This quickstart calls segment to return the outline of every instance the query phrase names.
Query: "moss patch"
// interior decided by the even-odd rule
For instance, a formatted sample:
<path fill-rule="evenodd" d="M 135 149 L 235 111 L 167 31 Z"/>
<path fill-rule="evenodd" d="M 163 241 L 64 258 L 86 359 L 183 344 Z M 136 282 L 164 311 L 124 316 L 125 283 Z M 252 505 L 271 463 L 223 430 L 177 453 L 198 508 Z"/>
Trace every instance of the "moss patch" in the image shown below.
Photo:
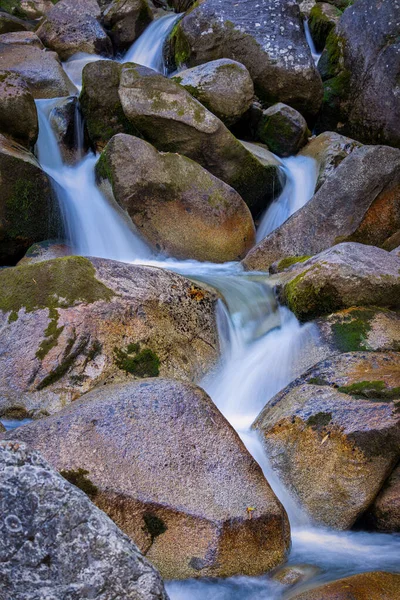
<path fill-rule="evenodd" d="M 335 345 L 341 352 L 356 351 L 363 351 L 368 350 L 368 346 L 367 342 L 368 334 L 371 328 L 370 321 L 374 318 L 375 312 L 371 310 L 358 309 L 351 311 L 349 315 L 344 316 L 342 321 L 331 325 L 331 331 L 333 335 L 333 341 Z"/>
<path fill-rule="evenodd" d="M 75 345 L 77 339 L 75 335 L 68 340 L 61 362 L 38 384 L 37 389 L 39 391 L 55 383 L 64 376 L 73 364 L 76 358 L 86 350 L 89 340 L 89 338 L 85 336 Z"/>
<path fill-rule="evenodd" d="M 372 399 L 377 399 L 381 401 L 391 401 L 392 399 L 400 397 L 400 387 L 392 388 L 388 388 L 384 381 L 374 380 L 376 381 L 362 381 L 346 386 L 339 387 L 337 391 L 357 397 Z"/>
<path fill-rule="evenodd" d="M 338 296 L 334 287 L 328 282 L 324 282 L 320 285 L 312 280 L 304 281 L 305 276 L 312 270 L 318 269 L 320 265 L 315 266 L 301 273 L 291 281 L 287 283 L 284 289 L 284 299 L 288 307 L 295 313 L 298 318 L 302 320 L 315 318 L 321 315 L 332 313 L 342 308 L 342 302 Z"/>
<path fill-rule="evenodd" d="M 89 473 L 87 470 L 80 468 L 77 470 L 61 470 L 60 473 L 66 480 L 80 489 L 92 499 L 95 498 L 98 493 L 98 488 L 90 480 L 87 476 Z"/>
<path fill-rule="evenodd" d="M 303 255 L 305 256 L 293 256 L 287 257 L 283 259 L 279 262 L 277 266 L 277 270 L 280 271 L 284 270 L 293 265 L 293 264 L 300 263 L 307 261 L 312 256 Z"/>
<path fill-rule="evenodd" d="M 42 360 L 48 353 L 51 349 L 57 345 L 58 339 L 60 335 L 64 329 L 65 326 L 57 327 L 58 323 L 59 315 L 58 311 L 53 307 L 49 309 L 49 316 L 50 322 L 44 333 L 46 339 L 42 341 L 36 353 L 36 357 Z"/>
<path fill-rule="evenodd" d="M 114 359 L 118 368 L 126 372 L 142 378 L 149 377 L 155 377 L 159 375 L 160 360 L 155 352 L 148 348 L 140 349 L 140 344 L 129 344 L 127 348 L 125 349 L 114 348 Z"/>
<path fill-rule="evenodd" d="M 150 512 L 146 512 L 143 516 L 144 524 L 142 530 L 149 535 L 151 539 L 152 544 L 155 540 L 155 539 L 167 531 L 167 527 L 164 521 L 156 515 Z"/>
<path fill-rule="evenodd" d="M 309 417 L 307 421 L 306 420 L 307 425 L 315 429 L 320 430 L 327 426 L 331 422 L 332 418 L 332 413 L 324 412 L 319 412 Z"/>

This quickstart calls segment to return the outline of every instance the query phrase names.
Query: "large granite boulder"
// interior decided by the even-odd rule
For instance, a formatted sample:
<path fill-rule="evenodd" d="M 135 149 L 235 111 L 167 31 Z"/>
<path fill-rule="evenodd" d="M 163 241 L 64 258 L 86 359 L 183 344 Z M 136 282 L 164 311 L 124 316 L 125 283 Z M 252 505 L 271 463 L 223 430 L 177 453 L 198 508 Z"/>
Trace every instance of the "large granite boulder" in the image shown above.
<path fill-rule="evenodd" d="M 1 588 L 0 595 L 2 599 L 25 600 L 63 599 L 78 600 L 90 599 L 95 600 L 168 600 L 160 575 L 127 536 L 121 532 L 111 520 L 90 501 L 86 495 L 53 470 L 38 452 L 28 450 L 25 445 L 11 441 L 0 443 L 0 502 L 3 525 L 0 543 L 0 570 Z"/>
<path fill-rule="evenodd" d="M 398 101 L 400 68 L 399 53 L 399 28 L 400 8 L 397 2 L 390 0 L 358 0 L 354 5 L 345 10 L 336 27 L 329 35 L 325 51 L 318 65 L 326 80 L 324 84 L 325 91 L 318 128 L 321 132 L 326 129 L 336 129 L 345 134 L 366 143 L 400 146 L 400 105 Z"/>
<path fill-rule="evenodd" d="M 295 596 L 292 596 L 292 600 L 400 600 L 400 575 L 386 572 L 368 572 L 341 579 L 307 591 Z"/>
<path fill-rule="evenodd" d="M 73 164 L 79 161 L 89 148 L 89 141 L 85 123 L 82 123 L 79 112 L 80 108 L 78 99 L 75 95 L 66 98 L 62 98 L 54 105 L 49 114 L 49 122 L 54 133 L 64 162 L 68 164 Z"/>
<path fill-rule="evenodd" d="M 11 14 L 23 19 L 28 19 L 33 20 L 38 19 L 54 6 L 53 0 L 2 0 L 2 4 L 1 6 Z"/>
<path fill-rule="evenodd" d="M 269 150 L 281 157 L 286 157 L 297 153 L 307 142 L 309 130 L 308 131 L 307 123 L 302 115 L 293 108 L 282 103 L 278 103 L 263 111 L 257 130 L 257 138 L 268 145 Z"/>
<path fill-rule="evenodd" d="M 354 352 L 331 357 L 317 364 L 275 396 L 265 407 L 252 426 L 259 431 L 274 470 L 316 523 L 342 529 L 350 528 L 373 501 L 400 456 L 400 354 L 396 352 Z"/>
<path fill-rule="evenodd" d="M 330 32 L 334 29 L 338 22 L 342 12 L 336 7 L 326 2 L 317 2 L 310 12 L 308 22 L 311 34 L 317 51 L 321 51 L 324 49 L 327 38 Z"/>
<path fill-rule="evenodd" d="M 279 189 L 278 170 L 274 163 L 268 166 L 264 165 L 235 138 L 221 121 L 187 92 L 182 86 L 146 67 L 128 64 L 122 69 L 119 90 L 119 95 L 124 114 L 135 128 L 160 151 L 181 153 L 199 163 L 217 177 L 235 189 L 253 211 L 257 212 L 266 206 Z"/>
<path fill-rule="evenodd" d="M 56 236 L 62 231 L 61 213 L 57 202 L 53 194 L 48 177 L 42 170 L 35 157 L 23 147 L 0 134 L 0 265 L 11 265 L 18 261 L 32 243 Z"/>
<path fill-rule="evenodd" d="M 1 313 L 0 354 L 0 415 L 17 412 L 37 416 L 55 412 L 95 386 L 103 383 L 159 375 L 177 377 L 184 380 L 199 380 L 218 358 L 218 343 L 215 319 L 216 297 L 182 277 L 158 268 L 130 265 L 102 259 L 89 259 L 81 257 L 66 257 L 0 271 L 0 307 Z"/>
<path fill-rule="evenodd" d="M 29 148 L 33 147 L 37 139 L 38 133 L 38 119 L 36 107 L 33 96 L 24 80 L 17 74 L 10 71 L 0 71 L 0 133 L 10 137 L 15 141 Z"/>
<path fill-rule="evenodd" d="M 374 502 L 369 508 L 365 515 L 362 516 L 362 524 L 372 529 L 387 533 L 400 533 L 400 463 L 394 470 L 382 488 Z"/>
<path fill-rule="evenodd" d="M 395 309 L 400 309 L 400 258 L 382 249 L 355 243 L 341 243 L 301 263 L 297 263 L 284 274 L 283 282 L 279 283 L 280 275 L 277 276 L 281 301 L 287 305 L 300 319 L 305 320 L 355 306 L 377 306 Z"/>
<path fill-rule="evenodd" d="M 176 258 L 218 262 L 240 260 L 255 243 L 255 228 L 249 209 L 237 192 L 195 162 L 184 156 L 173 153 L 160 153 L 152 146 L 139 138 L 119 133 L 108 143 L 97 164 L 96 170 L 99 180 L 108 182 L 112 189 L 112 195 L 118 203 L 129 215 L 140 233 L 155 250 Z"/>
<path fill-rule="evenodd" d="M 295 0 L 250 0 L 250 2 L 238 2 L 234 0 L 205 0 L 189 11 L 173 30 L 171 37 L 172 54 L 177 65 L 195 66 L 218 58 L 231 58 L 244 64 L 249 71 L 254 83 L 257 95 L 264 101 L 270 103 L 283 102 L 292 106 L 306 115 L 314 114 L 318 111 L 322 98 L 322 85 L 305 38 L 299 7 Z"/>
<path fill-rule="evenodd" d="M 228 126 L 234 125 L 251 106 L 254 98 L 254 87 L 250 74 L 244 65 L 229 59 L 218 59 L 180 72 L 174 76 L 174 80 L 184 87 L 208 109 Z"/>
<path fill-rule="evenodd" d="M 103 15 L 103 22 L 108 34 L 111 39 L 116 52 L 122 52 L 128 49 L 132 44 L 141 34 L 153 19 L 153 15 L 148 0 L 124 0 L 122 3 L 121 0 L 113 0 L 105 9 Z"/>
<path fill-rule="evenodd" d="M 138 546 L 166 578 L 178 578 L 261 574 L 284 561 L 289 544 L 289 525 L 285 511 L 271 490 L 260 469 L 235 432 L 201 388 L 173 380 L 151 379 L 97 388 L 56 415 L 27 425 L 5 435 L 25 441 L 44 455 L 53 467 L 71 475 L 83 470 L 92 489 L 96 488 L 93 499 Z"/>
<path fill-rule="evenodd" d="M 21 31 L 26 31 L 30 29 L 30 24 L 23 20 L 4 11 L 0 9 L 0 35 L 12 32 Z"/>
<path fill-rule="evenodd" d="M 48 48 L 57 52 L 61 60 L 66 60 L 76 53 L 81 52 L 92 54 L 100 54 L 106 56 L 112 56 L 112 43 L 99 22 L 101 14 L 100 8 L 96 0 L 61 0 L 48 12 L 46 18 L 37 30 L 37 35 Z"/>
<path fill-rule="evenodd" d="M 384 146 L 364 146 L 354 150 L 336 169 L 320 188 L 310 201 L 250 251 L 244 262 L 246 268 L 252 270 L 267 270 L 272 263 L 287 257 L 313 255 L 334 245 L 341 241 L 351 241 L 380 246 L 395 232 L 400 229 L 400 150 Z"/>
<path fill-rule="evenodd" d="M 49 98 L 65 96 L 75 93 L 76 89 L 64 71 L 56 53 L 45 51 L 38 38 L 33 33 L 18 32 L 0 35 L 0 70 L 12 71 L 22 76 L 34 98 Z"/>

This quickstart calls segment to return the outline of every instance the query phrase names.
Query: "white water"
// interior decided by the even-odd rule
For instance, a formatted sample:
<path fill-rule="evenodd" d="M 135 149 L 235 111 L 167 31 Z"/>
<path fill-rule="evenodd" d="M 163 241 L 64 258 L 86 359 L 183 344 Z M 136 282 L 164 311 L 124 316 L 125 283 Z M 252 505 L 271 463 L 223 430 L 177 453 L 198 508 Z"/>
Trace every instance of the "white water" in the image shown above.
<path fill-rule="evenodd" d="M 257 241 L 260 241 L 289 218 L 295 212 L 307 203 L 313 196 L 318 175 L 318 166 L 317 161 L 310 157 L 302 156 L 295 156 L 280 160 L 286 175 L 286 184 L 281 194 L 267 209 L 261 219 L 256 236 Z"/>
<path fill-rule="evenodd" d="M 312 57 L 316 66 L 317 66 L 322 53 L 317 52 L 314 42 L 312 38 L 309 26 L 308 21 L 306 18 L 303 22 L 306 39 L 311 51 Z"/>
<path fill-rule="evenodd" d="M 373 534 L 361 532 L 340 532 L 314 527 L 301 509 L 290 496 L 272 470 L 258 437 L 249 427 L 254 418 L 271 397 L 304 369 L 304 358 L 311 354 L 318 342 L 312 326 L 301 326 L 288 309 L 277 307 L 265 274 L 244 273 L 237 263 L 216 265 L 191 261 L 155 260 L 123 214 L 108 202 L 95 186 L 94 171 L 95 156 L 89 154 L 73 168 L 63 164 L 54 136 L 48 124 L 48 115 L 56 100 L 37 102 L 40 119 L 40 134 L 38 142 L 38 156 L 45 170 L 54 178 L 68 226 L 69 241 L 78 253 L 156 265 L 171 269 L 213 286 L 220 291 L 224 299 L 218 307 L 218 325 L 222 351 L 219 371 L 205 378 L 202 384 L 219 408 L 236 429 L 249 450 L 262 468 L 268 481 L 287 510 L 292 527 L 292 548 L 289 558 L 289 564 L 307 563 L 319 567 L 322 572 L 313 579 L 313 584 L 367 570 L 399 570 L 400 536 Z M 276 600 L 289 597 L 281 585 L 274 582 L 267 576 L 255 577 L 238 577 L 225 580 L 206 580 L 170 582 L 166 586 L 172 600 L 262 600 Z M 315 183 L 314 165 L 299 159 L 286 159 L 285 166 L 288 176 L 288 184 L 273 208 L 277 214 L 272 217 L 272 207 L 268 210 L 261 225 L 267 232 L 282 222 L 311 197 Z M 162 48 L 163 40 L 156 39 L 153 45 Z"/>

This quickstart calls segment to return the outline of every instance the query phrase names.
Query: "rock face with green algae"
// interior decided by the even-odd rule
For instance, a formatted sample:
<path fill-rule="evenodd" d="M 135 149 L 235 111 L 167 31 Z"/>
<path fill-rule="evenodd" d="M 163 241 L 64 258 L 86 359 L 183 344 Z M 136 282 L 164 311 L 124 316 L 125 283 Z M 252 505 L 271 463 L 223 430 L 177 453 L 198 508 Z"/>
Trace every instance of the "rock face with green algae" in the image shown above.
<path fill-rule="evenodd" d="M 396 352 L 354 352 L 331 357 L 317 364 L 275 396 L 264 408 L 253 425 L 260 433 L 273 468 L 286 486 L 292 492 L 316 523 L 340 529 L 348 529 L 371 504 L 400 457 L 400 354 Z"/>
<path fill-rule="evenodd" d="M 35 34 L 22 32 L 17 32 L 0 35 L 0 70 L 6 70 L 14 72 L 23 77 L 35 99 L 66 96 L 76 93 L 76 89 L 66 74 L 56 53 L 45 51 L 39 39 Z"/>
<path fill-rule="evenodd" d="M 54 4 L 53 0 L 1 0 L 1 8 L 11 14 L 21 18 L 34 20 L 39 18 L 46 14 L 47 11 L 53 8 Z"/>
<path fill-rule="evenodd" d="M 0 35 L 2 34 L 19 31 L 25 31 L 30 29 L 30 24 L 23 20 L 6 12 L 3 11 L 0 5 Z"/>
<path fill-rule="evenodd" d="M 291 541 L 286 513 L 264 478 L 260 468 L 248 452 L 236 433 L 202 389 L 189 384 L 167 379 L 148 380 L 99 387 L 54 416 L 31 423 L 13 432 L 13 438 L 25 441 L 44 455 L 53 467 L 60 470 L 87 471 L 87 477 L 98 490 L 94 500 L 98 507 L 105 511 L 123 531 L 129 535 L 165 578 L 178 578 L 261 574 L 284 561 Z M 248 507 L 254 508 L 250 516 Z"/>
<path fill-rule="evenodd" d="M 362 523 L 370 529 L 377 531 L 388 533 L 400 533 L 400 463 L 394 470 L 386 482 L 372 505 L 362 518 Z"/>
<path fill-rule="evenodd" d="M 237 60 L 246 66 L 254 82 L 256 93 L 261 100 L 269 104 L 283 102 L 292 106 L 305 115 L 315 115 L 318 111 L 322 98 L 322 84 L 306 41 L 298 3 L 293 0 L 250 0 L 246 2 L 238 2 L 234 0 L 206 0 L 193 7 L 175 27 L 171 35 L 171 52 L 177 65 L 195 66 L 215 59 L 226 58 Z"/>
<path fill-rule="evenodd" d="M 280 289 L 280 299 L 303 321 L 355 306 L 379 306 L 394 309 L 400 309 L 400 258 L 382 249 L 355 243 L 342 243 L 327 250 L 302 263 L 293 266 Z"/>
<path fill-rule="evenodd" d="M 322 51 L 325 46 L 326 40 L 331 30 L 334 29 L 341 15 L 341 11 L 333 5 L 326 2 L 317 2 L 315 6 L 311 9 L 308 21 L 311 34 L 316 47 L 317 51 Z"/>
<path fill-rule="evenodd" d="M 27 248 L 33 243 L 58 234 L 62 229 L 60 210 L 51 190 L 49 179 L 40 167 L 35 157 L 23 147 L 0 135 L 0 265 L 8 265 L 13 264 L 22 257 Z"/>
<path fill-rule="evenodd" d="M 160 153 L 152 146 L 143 140 L 129 135 L 120 134 L 113 137 L 106 147 L 96 167 L 100 179 L 106 177 L 112 188 L 113 195 L 118 203 L 129 215 L 141 234 L 154 249 L 175 258 L 219 262 L 240 260 L 255 243 L 255 229 L 249 209 L 237 192 L 196 163 L 184 156 L 170 153 Z"/>
<path fill-rule="evenodd" d="M 254 98 L 254 86 L 250 75 L 245 66 L 238 62 L 228 59 L 219 59 L 188 69 L 179 72 L 174 79 L 228 126 L 235 124 L 251 106 Z"/>
<path fill-rule="evenodd" d="M 0 548 L 1 599 L 21 600 L 67 599 L 72 600 L 169 600 L 160 575 L 129 538 L 79 490 L 51 468 L 47 461 L 37 452 L 29 449 L 23 444 L 12 442 L 0 442 L 0 488 L 3 525 Z"/>
<path fill-rule="evenodd" d="M 15 73 L 8 71 L 0 71 L 0 133 L 11 138 L 18 143 L 28 148 L 32 148 L 36 141 L 38 136 L 38 119 L 36 107 L 34 99 L 22 77 Z"/>
<path fill-rule="evenodd" d="M 218 344 L 215 319 L 216 296 L 178 275 L 153 267 L 134 266 L 103 259 L 89 259 L 81 257 L 67 257 L 0 270 L 0 345 L 3 351 L 0 358 L 0 415 L 19 413 L 39 417 L 57 411 L 97 385 L 112 381 L 118 381 L 158 374 L 190 381 L 199 380 L 218 359 Z"/>
<path fill-rule="evenodd" d="M 115 52 L 122 52 L 128 49 L 132 44 L 141 34 L 153 19 L 152 12 L 149 5 L 148 0 L 113 0 L 105 9 L 103 15 L 103 22 L 113 43 Z"/>
<path fill-rule="evenodd" d="M 267 270 L 271 264 L 286 257 L 295 256 L 313 255 L 343 241 L 354 241 L 381 247 L 389 236 L 400 228 L 400 150 L 384 146 L 365 146 L 356 149 L 344 159 L 309 202 L 252 249 L 243 262 L 247 270 Z"/>
<path fill-rule="evenodd" d="M 273 164 L 268 166 L 262 163 L 237 140 L 220 120 L 188 93 L 182 86 L 146 67 L 126 64 L 122 69 L 119 90 L 119 95 L 125 116 L 144 138 L 155 146 L 160 151 L 181 153 L 199 163 L 214 175 L 235 189 L 242 197 L 252 211 L 256 213 L 265 207 L 280 190 L 277 167 Z"/>
<path fill-rule="evenodd" d="M 99 22 L 101 13 L 97 0 L 61 0 L 48 12 L 45 19 L 37 30 L 37 34 L 47 48 L 56 51 L 61 60 L 65 61 L 77 52 L 83 52 L 91 54 L 100 54 L 107 57 L 111 57 L 113 53 L 111 41 Z"/>
<path fill-rule="evenodd" d="M 281 157 L 286 157 L 297 153 L 307 142 L 309 132 L 308 130 L 307 123 L 302 115 L 293 108 L 282 103 L 278 103 L 263 111 L 257 130 L 257 138 L 266 144 L 271 151 Z"/>
<path fill-rule="evenodd" d="M 341 579 L 307 591 L 295 596 L 292 596 L 292 600 L 400 600 L 400 574 L 384 572 L 368 572 Z"/>

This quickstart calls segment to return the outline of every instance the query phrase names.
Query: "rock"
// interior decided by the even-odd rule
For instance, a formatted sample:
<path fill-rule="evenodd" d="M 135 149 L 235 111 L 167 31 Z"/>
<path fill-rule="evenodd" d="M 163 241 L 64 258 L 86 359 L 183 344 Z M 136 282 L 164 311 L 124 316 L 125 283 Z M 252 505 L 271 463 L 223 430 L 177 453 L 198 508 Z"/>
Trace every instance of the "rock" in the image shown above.
<path fill-rule="evenodd" d="M 109 182 L 116 201 L 129 215 L 141 234 L 153 248 L 174 258 L 218 262 L 234 261 L 244 257 L 255 242 L 255 228 L 249 209 L 237 192 L 190 159 L 175 153 L 160 153 L 144 140 L 124 134 L 118 134 L 111 139 L 100 158 L 96 169 L 98 177 Z"/>
<path fill-rule="evenodd" d="M 36 107 L 34 99 L 25 81 L 17 74 L 10 71 L 2 71 L 0 74 L 0 132 L 4 135 L 11 138 L 20 144 L 29 148 L 33 147 L 38 137 L 38 119 Z"/>
<path fill-rule="evenodd" d="M 257 133 L 258 139 L 265 143 L 272 152 L 282 157 L 286 157 L 297 153 L 307 142 L 309 132 L 306 121 L 298 111 L 282 103 L 278 103 L 268 109 L 264 110 L 258 126 Z"/>
<path fill-rule="evenodd" d="M 365 308 L 361 307 L 352 307 L 319 319 L 314 323 L 318 328 L 321 341 L 328 346 L 327 356 L 333 353 L 362 350 L 400 350 L 400 313 L 374 307 Z"/>
<path fill-rule="evenodd" d="M 381 572 L 370 572 L 356 575 L 342 579 L 302 593 L 296 596 L 292 596 L 292 600 L 379 600 L 399 600 L 400 596 L 400 575 L 391 573 Z"/>
<path fill-rule="evenodd" d="M 29 30 L 29 24 L 25 21 L 6 12 L 0 11 L 0 34 L 6 34 L 11 32 L 24 31 Z"/>
<path fill-rule="evenodd" d="M 398 251 L 398 247 L 400 243 L 400 229 L 386 239 L 382 246 L 385 250 L 392 251 L 395 253 Z"/>
<path fill-rule="evenodd" d="M 354 352 L 331 357 L 317 364 L 275 396 L 264 408 L 253 425 L 260 433 L 273 469 L 317 524 L 348 530 L 373 501 L 400 456 L 400 354 L 396 352 Z"/>
<path fill-rule="evenodd" d="M 192 577 L 229 576 L 237 574 L 254 575 L 264 573 L 284 560 L 289 544 L 289 526 L 285 512 L 264 478 L 260 468 L 247 451 L 238 436 L 202 389 L 186 383 L 163 379 L 151 379 L 142 381 L 100 387 L 52 417 L 28 424 L 12 434 L 41 451 L 55 469 L 76 472 L 79 468 L 88 471 L 87 478 L 98 489 L 93 501 L 111 517 L 120 528 L 132 538 L 146 556 L 159 570 L 163 577 L 177 579 Z"/>
<path fill-rule="evenodd" d="M 87 127 L 90 139 L 97 151 L 101 151 L 112 137 L 116 134 L 126 132 L 134 135 L 138 133 L 125 116 L 123 111 L 118 93 L 118 89 L 122 65 L 113 61 L 97 61 L 89 63 L 84 67 L 82 75 L 82 91 L 80 97 L 80 104 Z"/>
<path fill-rule="evenodd" d="M 199 380 L 218 359 L 218 342 L 215 319 L 216 296 L 182 277 L 155 267 L 134 266 L 103 259 L 94 259 L 72 256 L 0 270 L 0 309 L 1 323 L 0 346 L 3 351 L 0 357 L 0 416 L 18 409 L 20 414 L 38 417 L 56 412 L 97 385 L 157 375 L 175 377 L 188 381 Z"/>
<path fill-rule="evenodd" d="M 319 172 L 315 191 L 317 191 L 334 172 L 341 162 L 357 148 L 361 147 L 361 143 L 334 132 L 325 132 L 309 140 L 306 146 L 299 152 L 303 156 L 308 156 L 313 158 L 319 163 Z"/>
<path fill-rule="evenodd" d="M 27 251 L 23 258 L 18 263 L 18 265 L 24 265 L 36 263 L 62 257 L 73 255 L 73 249 L 62 240 L 55 240 L 47 240 L 43 242 L 33 244 Z"/>
<path fill-rule="evenodd" d="M 103 22 L 111 39 L 116 52 L 122 52 L 128 49 L 132 44 L 141 34 L 153 18 L 152 12 L 147 0 L 113 0 L 107 7 L 103 14 Z"/>
<path fill-rule="evenodd" d="M 39 47 L 40 41 L 33 33 L 17 32 L 8 34 L 0 35 L 0 70 L 12 71 L 23 77 L 35 99 L 42 98 L 49 98 L 65 96 L 75 93 L 76 89 L 64 71 L 56 53 L 46 51 Z"/>
<path fill-rule="evenodd" d="M 173 79 L 186 89 L 208 109 L 228 126 L 234 125 L 251 106 L 254 98 L 254 86 L 249 73 L 245 66 L 235 61 L 227 59 L 219 59 L 180 72 Z"/>
<path fill-rule="evenodd" d="M 398 247 L 391 251 L 391 252 L 397 256 L 399 256 L 400 258 L 400 246 Z"/>
<path fill-rule="evenodd" d="M 287 257 L 313 255 L 341 241 L 352 241 L 379 246 L 394 232 L 400 228 L 400 210 L 399 206 L 400 182 L 400 151 L 389 147 L 379 146 L 365 146 L 356 149 L 342 162 L 310 201 L 250 251 L 244 262 L 246 269 L 265 270 L 274 262 Z"/>
<path fill-rule="evenodd" d="M 330 32 L 337 24 L 341 15 L 341 11 L 333 5 L 326 2 L 317 2 L 310 12 L 310 15 L 308 21 L 311 34 L 317 51 L 321 51 L 324 49 L 327 38 Z"/>
<path fill-rule="evenodd" d="M 173 30 L 171 37 L 172 53 L 177 65 L 195 66 L 218 58 L 229 58 L 239 61 L 248 69 L 253 80 L 257 96 L 266 103 L 284 102 L 295 108 L 307 116 L 317 114 L 322 98 L 322 85 L 314 64 L 305 36 L 298 5 L 295 0 L 281 0 L 265 1 L 251 0 L 245 3 L 232 0 L 205 0 L 186 14 Z"/>
<path fill-rule="evenodd" d="M 356 243 L 343 243 L 326 250 L 302 263 L 298 263 L 283 283 L 280 293 L 281 299 L 296 315 L 300 319 L 305 320 L 354 306 L 378 306 L 396 309 L 400 308 L 400 258 L 381 249 Z"/>
<path fill-rule="evenodd" d="M 83 153 L 87 151 L 89 147 L 89 141 L 85 126 L 77 114 L 80 109 L 77 96 L 70 97 L 61 99 L 51 111 L 49 117 L 50 123 L 57 139 L 58 143 L 64 162 L 68 164 L 74 164 L 82 158 Z M 81 125 L 80 130 L 77 129 Z"/>
<path fill-rule="evenodd" d="M 61 60 L 65 61 L 77 52 L 83 52 L 91 54 L 100 54 L 106 56 L 112 56 L 112 43 L 99 22 L 101 14 L 99 6 L 96 0 L 61 0 L 48 12 L 45 20 L 37 30 L 37 35 L 48 48 L 57 52 Z"/>
<path fill-rule="evenodd" d="M 29 19 L 33 20 L 38 19 L 44 15 L 54 6 L 54 2 L 51 0 L 2 0 L 2 8 L 13 15 L 14 15 L 23 19 Z"/>
<path fill-rule="evenodd" d="M 52 236 L 56 237 L 58 232 L 62 230 L 60 209 L 54 198 L 48 177 L 42 170 L 34 156 L 24 148 L 0 134 L 0 265 L 12 264 L 21 258 L 29 246 L 35 242 Z"/>
<path fill-rule="evenodd" d="M 363 521 L 371 528 L 378 531 L 389 533 L 400 533 L 400 465 L 398 465 L 385 483 L 379 494 L 372 505 L 364 516 Z"/>
<path fill-rule="evenodd" d="M 288 586 L 293 586 L 300 583 L 303 583 L 315 577 L 320 573 L 320 569 L 313 565 L 305 564 L 289 565 L 285 565 L 279 568 L 272 574 L 271 578 L 275 581 L 277 581 L 283 585 Z"/>
<path fill-rule="evenodd" d="M 366 143 L 400 146 L 400 104 L 398 100 L 398 81 L 400 76 L 399 45 L 398 39 L 400 11 L 399 4 L 390 0 L 360 0 L 345 10 L 335 30 L 331 32 L 327 40 L 325 56 L 321 57 L 319 67 L 326 80 L 324 84 L 325 92 L 317 131 L 337 129 L 344 134 Z"/>
<path fill-rule="evenodd" d="M 172 6 L 175 12 L 180 13 L 185 12 L 191 8 L 195 2 L 195 0 L 170 0 L 169 5 Z"/>
<path fill-rule="evenodd" d="M 168 600 L 160 575 L 141 553 L 132 541 L 118 529 L 108 517 L 91 503 L 87 496 L 53 470 L 38 452 L 26 449 L 25 445 L 12 442 L 0 442 L 0 472 L 1 510 L 4 523 L 0 547 L 1 565 L 2 597 L 18 600 L 41 600 L 45 598 L 91 598 L 97 600 L 105 600 L 111 597 L 116 600 Z"/>
<path fill-rule="evenodd" d="M 235 189 L 247 203 L 252 212 L 256 213 L 266 206 L 280 187 L 277 177 L 278 170 L 275 165 L 266 166 L 261 164 L 229 131 L 222 122 L 205 108 L 177 83 L 147 68 L 128 64 L 122 69 L 119 90 L 119 95 L 124 113 L 133 126 L 141 133 L 143 137 L 161 151 L 181 153 L 199 163 L 217 177 Z"/>

